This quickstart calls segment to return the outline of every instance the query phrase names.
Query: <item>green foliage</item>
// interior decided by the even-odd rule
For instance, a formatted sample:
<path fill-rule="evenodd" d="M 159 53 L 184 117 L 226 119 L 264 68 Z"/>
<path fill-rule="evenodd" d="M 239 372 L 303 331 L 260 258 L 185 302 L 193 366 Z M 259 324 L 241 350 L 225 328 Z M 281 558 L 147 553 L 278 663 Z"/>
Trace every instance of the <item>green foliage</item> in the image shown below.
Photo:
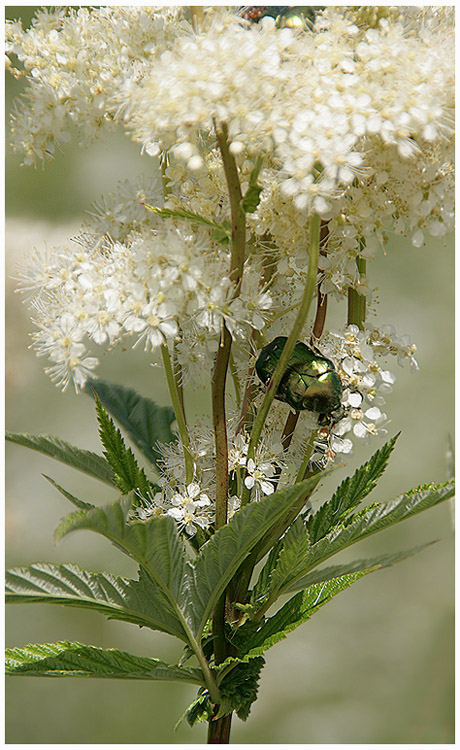
<path fill-rule="evenodd" d="M 30 645 L 23 648 L 7 649 L 5 671 L 8 675 L 59 677 L 65 676 L 154 680 L 177 680 L 194 684 L 202 684 L 200 670 L 169 665 L 157 659 L 146 657 L 140 657 L 115 649 L 103 649 L 74 642 L 63 641 L 52 644 Z"/>
<path fill-rule="evenodd" d="M 260 656 L 269 648 L 285 638 L 287 634 L 304 622 L 335 596 L 365 575 L 379 568 L 370 568 L 366 570 L 338 577 L 325 582 L 313 585 L 305 591 L 300 592 L 290 599 L 276 614 L 264 621 L 259 629 L 251 635 L 244 645 L 242 655 L 246 659 Z"/>
<path fill-rule="evenodd" d="M 136 446 L 154 466 L 158 467 L 158 461 L 161 457 L 157 447 L 158 442 L 167 443 L 176 441 L 176 437 L 170 428 L 175 419 L 174 411 L 170 406 L 160 407 L 150 399 L 141 396 L 132 389 L 121 385 L 112 384 L 102 380 L 89 380 L 85 387 L 85 392 L 92 396 L 97 395 L 108 413 L 121 425 Z"/>
<path fill-rule="evenodd" d="M 318 483 L 318 477 L 313 477 L 288 489 L 277 492 L 243 508 L 234 515 L 228 524 L 217 531 L 199 553 L 193 568 L 192 597 L 194 602 L 193 617 L 195 632 L 200 635 L 220 596 L 241 565 L 255 546 L 288 511 L 298 500 L 303 498 Z"/>
<path fill-rule="evenodd" d="M 33 435 L 26 433 L 18 433 L 6 432 L 6 438 L 7 440 L 40 452 L 48 456 L 56 459 L 68 465 L 105 482 L 113 486 L 116 485 L 115 477 L 110 466 L 105 458 L 93 452 L 75 447 L 58 437 L 47 435 Z"/>
<path fill-rule="evenodd" d="M 429 542 L 418 546 L 410 550 L 384 555 L 380 555 L 373 558 L 362 559 L 339 565 L 330 566 L 316 570 L 316 569 L 296 580 L 290 585 L 283 590 L 289 592 L 302 590 L 314 584 L 326 581 L 352 573 L 364 571 L 368 569 L 381 569 L 403 560 L 425 549 L 436 542 Z"/>
<path fill-rule="evenodd" d="M 144 204 L 147 209 L 164 218 L 176 218 L 188 220 L 192 223 L 207 227 L 212 229 L 212 237 L 220 244 L 229 245 L 231 234 L 231 224 L 226 220 L 220 223 L 206 218 L 200 215 L 185 209 L 171 209 L 158 207 L 154 207 Z"/>
<path fill-rule="evenodd" d="M 288 587 L 291 582 L 296 578 L 303 567 L 304 561 L 310 547 L 309 535 L 301 518 L 298 518 L 286 533 L 282 540 L 283 542 L 277 562 L 270 576 L 269 584 L 267 592 L 270 596 L 276 595 Z"/>
<path fill-rule="evenodd" d="M 453 496 L 453 483 L 420 486 L 388 502 L 376 503 L 357 511 L 358 505 L 374 487 L 385 468 L 397 438 L 390 441 L 338 488 L 310 519 L 300 512 L 325 472 L 243 507 L 200 547 L 199 539 L 194 546 L 194 559 L 190 559 L 175 521 L 169 516 L 152 517 L 143 521 L 132 516 L 134 493 L 151 494 L 153 487 L 104 408 L 105 404 L 151 461 L 158 458 L 154 444 L 160 434 L 175 440 L 170 428 L 174 415 L 171 410 L 162 409 L 128 389 L 99 382 L 93 387 L 101 436 L 106 458 L 81 450 L 49 436 L 14 435 L 10 439 L 53 456 L 117 486 L 123 494 L 119 501 L 99 508 L 76 497 L 47 476 L 52 485 L 78 508 L 61 522 L 56 532 L 56 540 L 75 530 L 91 530 L 104 536 L 139 565 L 138 580 L 84 570 L 76 565 L 40 563 L 6 572 L 6 598 L 9 603 L 43 603 L 90 609 L 112 618 L 174 635 L 186 644 L 181 664 L 169 665 L 156 659 L 138 657 L 113 649 L 107 650 L 64 641 L 54 644 L 32 645 L 7 651 L 7 674 L 58 676 L 115 677 L 125 679 L 178 680 L 200 685 L 199 695 L 183 715 L 189 723 L 215 720 L 233 712 L 245 721 L 256 698 L 264 652 L 309 618 L 336 595 L 367 574 L 396 563 L 427 546 L 317 569 L 325 560 L 362 539 Z M 251 593 L 240 602 L 233 600 L 235 616 L 226 621 L 223 637 L 232 656 L 216 664 L 216 635 L 210 619 L 224 592 L 239 592 L 238 584 L 268 551 L 268 556 Z M 277 612 L 271 607 L 282 594 L 296 592 Z M 183 666 L 194 655 L 200 668 Z"/>
<path fill-rule="evenodd" d="M 46 475 L 43 475 L 62 495 L 78 508 L 83 510 L 87 510 L 95 507 L 93 504 L 83 501 L 78 498 L 63 488 L 54 480 Z"/>
<path fill-rule="evenodd" d="M 88 511 L 78 511 L 66 517 L 56 531 L 56 539 L 60 539 L 68 533 L 78 529 L 86 529 L 94 531 L 106 537 L 119 549 L 137 562 L 141 566 L 140 580 L 148 589 L 151 604 L 154 609 L 157 629 L 167 632 L 193 645 L 193 639 L 189 626 L 190 595 L 190 574 L 183 543 L 173 519 L 167 516 L 152 518 L 145 522 L 140 521 L 128 523 L 129 499 L 124 498 L 122 502 L 116 502 L 103 508 L 95 508 Z"/>
<path fill-rule="evenodd" d="M 257 696 L 260 674 L 265 662 L 262 657 L 256 657 L 247 663 L 240 662 L 227 674 L 219 685 L 222 697 L 222 703 L 219 709 L 218 717 L 228 714 L 234 711 L 241 720 L 246 721 L 249 715 L 252 703 L 256 700 Z"/>
<path fill-rule="evenodd" d="M 126 621 L 155 630 L 170 631 L 166 626 L 165 619 L 159 613 L 155 588 L 147 576 L 142 576 L 136 581 L 106 573 L 93 573 L 72 564 L 55 565 L 50 563 L 37 563 L 24 568 L 15 568 L 7 571 L 5 589 L 7 603 L 47 603 L 89 609 L 100 612 L 109 618 Z"/>
<path fill-rule="evenodd" d="M 235 711 L 238 717 L 244 721 L 248 718 L 252 704 L 257 697 L 260 674 L 265 662 L 263 658 L 259 656 L 247 661 L 232 659 L 232 669 L 226 670 L 225 675 L 221 681 L 219 686 L 221 694 L 221 702 L 217 713 L 206 689 L 200 688 L 197 698 L 192 702 L 175 727 L 185 718 L 191 727 L 197 723 L 218 719 Z"/>
<path fill-rule="evenodd" d="M 125 494 L 131 491 L 139 490 L 144 497 L 149 495 L 151 486 L 143 470 L 139 467 L 132 451 L 126 447 L 121 432 L 117 429 L 105 410 L 98 396 L 95 395 L 96 409 L 99 426 L 99 432 L 102 443 L 105 449 L 104 454 L 115 475 L 115 480 L 120 491 Z"/>
<path fill-rule="evenodd" d="M 441 502 L 453 496 L 455 491 L 453 481 L 438 485 L 426 485 L 403 494 L 388 502 L 374 504 L 349 520 L 346 525 L 333 526 L 333 530 L 311 547 L 308 557 L 305 573 L 322 562 L 343 549 L 371 535 L 422 511 L 435 506 Z"/>
<path fill-rule="evenodd" d="M 256 211 L 260 201 L 260 195 L 263 189 L 257 182 L 262 164 L 262 158 L 258 155 L 255 166 L 251 173 L 249 180 L 249 185 L 247 190 L 241 201 L 241 206 L 245 213 L 253 213 Z"/>
<path fill-rule="evenodd" d="M 347 515 L 374 489 L 378 480 L 384 471 L 399 435 L 399 432 L 393 439 L 388 442 L 372 456 L 370 460 L 358 469 L 354 474 L 343 481 L 330 500 L 324 503 L 308 521 L 307 527 L 313 544 L 330 532 L 331 528 L 342 522 Z"/>

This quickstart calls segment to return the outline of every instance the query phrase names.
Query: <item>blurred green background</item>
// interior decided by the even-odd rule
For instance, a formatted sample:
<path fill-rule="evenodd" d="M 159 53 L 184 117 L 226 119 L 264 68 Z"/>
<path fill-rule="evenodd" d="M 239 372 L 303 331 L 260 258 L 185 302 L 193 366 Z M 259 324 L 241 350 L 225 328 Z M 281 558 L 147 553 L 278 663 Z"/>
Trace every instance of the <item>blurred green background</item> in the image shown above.
<path fill-rule="evenodd" d="M 269 744 L 324 743 L 454 743 L 453 560 L 453 507 L 446 503 L 361 544 L 359 549 L 342 553 L 342 560 L 410 547 L 436 538 L 439 543 L 395 567 L 368 577 L 336 599 L 267 654 L 258 699 L 246 724 L 235 718 L 231 743 Z M 90 203 L 114 189 L 118 180 L 153 173 L 155 163 L 139 154 L 139 147 L 120 132 L 83 150 L 73 145 L 43 168 L 20 167 L 20 159 L 6 149 L 7 326 L 6 339 L 6 422 L 9 430 L 56 434 L 79 446 L 100 451 L 92 402 L 85 396 L 57 390 L 42 371 L 45 364 L 28 349 L 31 326 L 19 295 L 14 294 L 15 263 L 37 246 L 59 244 L 75 234 Z M 397 237 L 369 267 L 370 280 L 379 287 L 379 323 L 392 323 L 418 344 L 419 374 L 388 363 L 399 379 L 387 402 L 391 434 L 403 431 L 390 465 L 371 499 L 384 500 L 422 482 L 448 478 L 448 448 L 453 435 L 454 397 L 453 287 L 454 271 L 453 238 L 417 249 Z M 175 735 L 172 726 L 194 696 L 193 688 L 164 683 L 14 678 L 6 680 L 6 743 L 146 743 L 205 743 L 205 728 L 182 725 Z M 103 504 L 113 498 L 109 489 L 41 455 L 7 444 L 6 531 L 7 567 L 38 561 L 74 562 L 95 571 L 106 569 L 118 574 L 134 575 L 134 566 L 97 535 L 81 532 L 54 546 L 51 534 L 63 515 L 72 510 L 40 474 L 47 473 L 74 493 Z M 102 615 L 57 607 L 9 606 L 6 619 L 7 646 L 68 639 L 173 661 L 181 652 L 174 639 L 103 619 Z M 119 350 L 102 358 L 99 374 L 113 381 L 127 383 L 164 405 L 169 401 L 161 369 L 153 369 L 146 353 Z M 318 496 L 322 498 L 381 444 L 382 440 L 367 447 L 357 447 L 347 466 L 337 471 Z M 209 393 L 186 393 L 196 412 L 209 407 Z M 34 7 L 6 6 L 7 17 L 29 20 Z M 7 75 L 6 111 L 23 85 Z M 334 313 L 342 322 L 346 310 Z"/>

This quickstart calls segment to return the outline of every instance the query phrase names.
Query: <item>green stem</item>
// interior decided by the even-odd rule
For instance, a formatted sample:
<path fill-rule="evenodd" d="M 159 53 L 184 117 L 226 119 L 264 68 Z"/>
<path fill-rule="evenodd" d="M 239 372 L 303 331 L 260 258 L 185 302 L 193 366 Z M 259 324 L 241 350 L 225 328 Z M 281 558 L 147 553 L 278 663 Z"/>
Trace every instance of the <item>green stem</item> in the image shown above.
<path fill-rule="evenodd" d="M 247 459 L 254 459 L 257 446 L 263 426 L 285 370 L 307 317 L 317 282 L 317 275 L 319 251 L 320 229 L 320 219 L 318 215 L 313 214 L 310 221 L 310 238 L 309 259 L 307 279 L 302 300 L 293 326 L 267 389 L 264 399 L 253 424 L 248 450 Z M 250 498 L 250 491 L 246 487 L 243 492 L 242 505 L 248 504 Z"/>
<path fill-rule="evenodd" d="M 186 425 L 184 413 L 182 409 L 180 398 L 177 388 L 170 356 L 168 348 L 166 344 L 162 344 L 161 349 L 162 357 L 170 395 L 176 418 L 183 446 L 186 472 L 186 479 L 187 485 L 193 481 L 194 471 L 194 465 L 192 456 L 190 452 L 190 443 Z"/>
<path fill-rule="evenodd" d="M 224 322 L 223 324 L 220 344 L 216 357 L 212 380 L 212 406 L 216 456 L 216 530 L 227 523 L 228 479 L 228 448 L 225 403 L 225 390 L 227 371 L 229 365 L 232 341 L 231 336 Z M 240 294 L 246 249 L 246 220 L 244 211 L 241 207 L 242 195 L 237 165 L 229 149 L 227 124 L 223 123 L 218 128 L 216 124 L 216 136 L 221 155 L 228 189 L 231 212 L 231 260 L 230 275 L 234 288 L 233 299 Z"/>
<path fill-rule="evenodd" d="M 348 314 L 347 323 L 348 325 L 355 324 L 362 330 L 364 328 L 364 324 L 366 313 L 366 297 L 358 293 L 355 289 L 349 288 L 348 291 Z M 366 275 L 366 259 L 361 257 L 357 256 L 356 262 L 361 277 Z"/>
<path fill-rule="evenodd" d="M 173 351 L 173 365 L 174 377 L 177 390 L 182 410 L 184 417 L 185 423 L 187 422 L 185 408 L 184 395 L 182 381 L 183 377 L 183 373 L 182 368 L 178 360 L 177 353 L 177 349 L 176 342 L 175 340 Z"/>
<path fill-rule="evenodd" d="M 217 705 L 219 704 L 221 699 L 220 692 L 214 677 L 211 671 L 208 663 L 201 648 L 196 641 L 191 641 L 190 645 L 196 656 L 203 673 L 210 697 L 213 703 Z"/>
<path fill-rule="evenodd" d="M 236 403 L 238 410 L 241 406 L 241 387 L 238 375 L 236 364 L 232 353 L 230 353 L 230 362 L 229 360 L 230 370 L 234 386 L 235 393 Z"/>

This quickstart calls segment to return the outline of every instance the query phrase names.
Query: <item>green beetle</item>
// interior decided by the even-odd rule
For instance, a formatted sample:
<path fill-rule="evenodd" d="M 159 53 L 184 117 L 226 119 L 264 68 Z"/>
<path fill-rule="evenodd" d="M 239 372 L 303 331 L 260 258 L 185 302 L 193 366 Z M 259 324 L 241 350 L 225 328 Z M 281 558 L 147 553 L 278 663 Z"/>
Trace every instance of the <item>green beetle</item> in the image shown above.
<path fill-rule="evenodd" d="M 310 348 L 305 343 L 298 341 L 295 346 L 277 391 L 275 398 L 289 404 L 294 410 L 307 410 L 319 413 L 319 424 L 333 423 L 341 419 L 341 410 L 342 384 L 339 376 L 332 361 L 324 357 L 321 353 Z M 258 377 L 266 386 L 270 382 L 288 337 L 278 336 L 261 350 L 255 366 Z"/>

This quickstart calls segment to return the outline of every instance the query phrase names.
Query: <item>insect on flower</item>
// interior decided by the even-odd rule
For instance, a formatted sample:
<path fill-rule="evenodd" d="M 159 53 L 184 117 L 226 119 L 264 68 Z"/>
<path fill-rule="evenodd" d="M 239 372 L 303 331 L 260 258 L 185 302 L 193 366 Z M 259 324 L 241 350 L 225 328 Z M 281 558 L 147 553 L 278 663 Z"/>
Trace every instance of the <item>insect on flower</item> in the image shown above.
<path fill-rule="evenodd" d="M 320 352 L 309 347 L 299 340 L 296 344 L 276 393 L 275 399 L 288 403 L 295 410 L 305 410 L 317 412 L 319 416 L 318 421 L 320 425 L 330 425 L 338 421 L 342 415 L 341 401 L 342 395 L 342 384 L 339 376 L 332 361 L 324 357 Z M 257 375 L 266 386 L 272 377 L 285 345 L 287 338 L 283 336 L 279 336 L 262 348 L 255 366 Z"/>

